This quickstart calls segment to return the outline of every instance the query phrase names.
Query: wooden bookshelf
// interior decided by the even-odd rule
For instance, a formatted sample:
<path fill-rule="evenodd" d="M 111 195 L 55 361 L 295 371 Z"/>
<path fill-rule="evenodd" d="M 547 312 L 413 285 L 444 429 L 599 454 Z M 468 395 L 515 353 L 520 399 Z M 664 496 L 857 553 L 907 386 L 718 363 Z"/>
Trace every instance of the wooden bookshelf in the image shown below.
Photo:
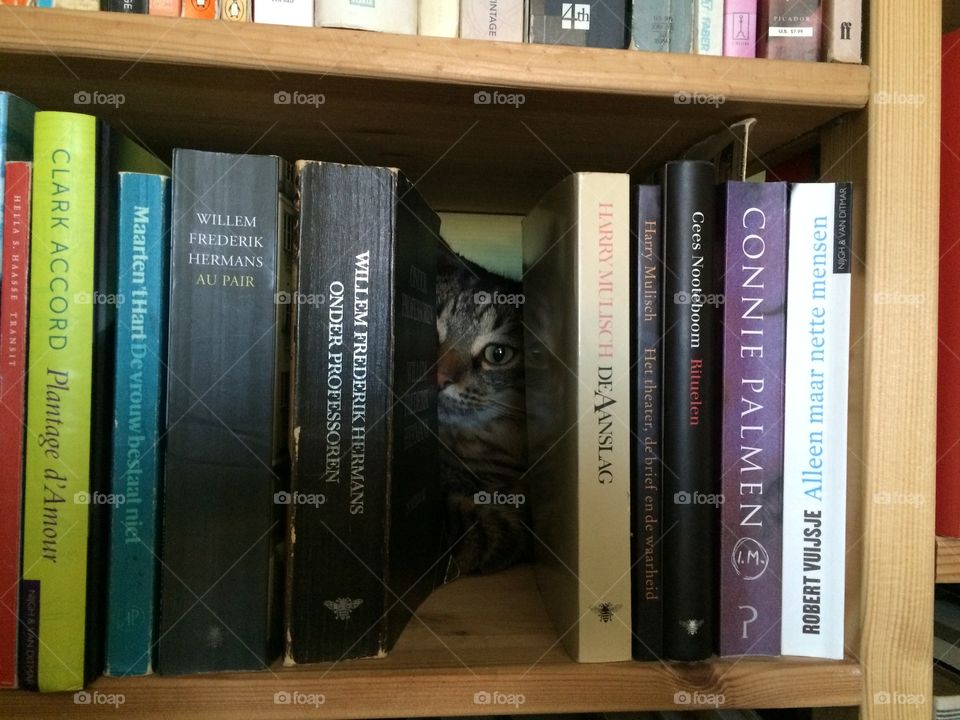
<path fill-rule="evenodd" d="M 824 178 L 855 180 L 855 264 L 851 339 L 846 626 L 846 661 L 783 659 L 720 660 L 692 665 L 649 663 L 576 665 L 565 657 L 543 611 L 528 568 L 457 582 L 433 595 L 387 659 L 237 674 L 97 680 L 90 691 L 124 695 L 123 718 L 212 718 L 379 717 L 666 709 L 684 709 L 678 691 L 723 695 L 725 707 L 857 706 L 865 719 L 930 718 L 934 562 L 933 483 L 936 328 L 940 3 L 870 2 L 869 66 L 847 66 L 519 45 L 90 13 L 0 7 L 0 64 L 3 86 L 49 109 L 92 111 L 105 116 L 163 156 L 177 146 L 402 166 L 437 210 L 524 213 L 546 189 L 572 170 L 630 171 L 638 180 L 697 141 L 746 116 L 759 118 L 754 150 L 760 159 L 809 133 L 819 134 Z M 0 691 L 0 717 L 119 717 L 110 705 L 74 705 L 72 696 Z M 123 94 L 123 105 L 79 106 L 73 102 L 76 91 Z M 523 93 L 519 106 L 474 104 L 475 92 Z M 478 691 L 525 696 L 523 706 L 474 704 Z M 274 694 L 283 692 L 325 696 L 321 706 L 275 704 Z M 324 94 L 317 106 L 274 103 L 275 92 Z M 890 293 L 923 295 L 926 303 L 905 305 L 879 300 Z M 909 496 L 925 500 L 902 506 L 878 498 Z M 898 695 L 925 698 L 909 705 L 883 701 Z"/>
<path fill-rule="evenodd" d="M 936 537 L 936 583 L 960 583 L 960 538 L 941 537 Z"/>

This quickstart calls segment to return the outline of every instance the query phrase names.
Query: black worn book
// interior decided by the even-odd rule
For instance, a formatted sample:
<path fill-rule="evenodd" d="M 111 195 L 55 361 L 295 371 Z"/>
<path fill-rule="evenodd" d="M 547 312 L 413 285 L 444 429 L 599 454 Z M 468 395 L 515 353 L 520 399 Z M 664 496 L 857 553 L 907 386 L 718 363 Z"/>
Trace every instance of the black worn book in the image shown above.
<path fill-rule="evenodd" d="M 130 13 L 147 14 L 148 10 L 148 0 L 101 0 L 100 7 L 101 11 L 108 11 Z"/>
<path fill-rule="evenodd" d="M 718 568 L 720 412 L 722 261 L 723 240 L 716 212 L 716 171 L 712 163 L 701 161 L 668 162 L 663 177 L 664 230 L 663 451 L 663 591 L 663 638 L 665 658 L 690 661 L 708 658 L 715 650 Z"/>
<path fill-rule="evenodd" d="M 629 41 L 628 0 L 584 0 L 580 2 L 564 2 L 560 0 L 530 0 L 529 9 L 528 41 L 532 43 L 582 46 L 623 49 L 627 47 Z"/>
<path fill-rule="evenodd" d="M 292 412 L 293 483 L 290 495 L 285 660 L 288 664 L 382 655 L 390 648 L 420 602 L 441 582 L 444 568 L 443 505 L 437 473 L 437 417 L 435 283 L 439 220 L 397 170 L 304 161 L 298 164 L 299 233 Z"/>
<path fill-rule="evenodd" d="M 167 400 L 167 436 L 163 498 L 163 538 L 158 665 L 167 674 L 221 670 L 262 669 L 279 655 L 280 597 L 283 515 L 286 508 L 278 494 L 286 490 L 286 404 L 289 370 L 289 285 L 292 256 L 292 175 L 288 164 L 276 157 L 175 150 L 173 165 Z"/>
<path fill-rule="evenodd" d="M 659 660 L 663 655 L 662 606 L 661 502 L 662 466 L 662 357 L 661 338 L 663 330 L 662 300 L 663 296 L 661 188 L 653 184 L 633 187 L 631 221 L 631 254 L 634 259 L 631 265 L 633 296 L 631 300 L 633 391 L 631 395 L 632 436 L 631 465 L 631 532 L 632 536 L 633 656 L 639 660 Z"/>

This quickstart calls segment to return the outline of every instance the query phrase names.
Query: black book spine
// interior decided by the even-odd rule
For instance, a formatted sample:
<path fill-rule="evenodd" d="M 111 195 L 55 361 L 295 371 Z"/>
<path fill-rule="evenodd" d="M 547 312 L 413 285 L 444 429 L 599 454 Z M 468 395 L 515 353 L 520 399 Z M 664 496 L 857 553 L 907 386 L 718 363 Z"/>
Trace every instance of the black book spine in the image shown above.
<path fill-rule="evenodd" d="M 657 186 L 636 186 L 633 191 L 632 232 L 632 283 L 634 295 L 631 304 L 633 315 L 632 359 L 634 391 L 631 395 L 633 425 L 631 458 L 632 536 L 633 656 L 639 660 L 657 660 L 663 656 L 661 523 L 662 459 L 662 357 L 661 338 L 663 330 L 662 298 L 663 292 L 661 188 Z"/>
<path fill-rule="evenodd" d="M 409 561 L 410 554 L 428 557 L 436 575 L 442 513 L 438 492 L 430 492 L 426 483 L 437 481 L 424 468 L 436 467 L 436 388 L 432 372 L 436 357 L 435 295 L 434 288 L 437 218 L 423 206 L 415 218 L 407 208 L 421 204 L 395 170 L 305 162 L 299 166 L 300 220 L 293 411 L 293 486 L 288 551 L 287 662 L 301 663 L 380 655 L 387 651 L 420 599 L 420 588 L 431 578 L 426 566 Z"/>
<path fill-rule="evenodd" d="M 664 175 L 664 298 L 663 501 L 663 629 L 664 655 L 670 659 L 690 661 L 705 659 L 714 653 L 716 645 L 718 558 L 720 416 L 721 340 L 721 266 L 723 238 L 717 221 L 714 166 L 706 161 L 668 162 Z"/>
<path fill-rule="evenodd" d="M 100 7 L 101 11 L 107 11 L 127 13 L 147 14 L 148 10 L 148 0 L 101 0 Z"/>
<path fill-rule="evenodd" d="M 275 659 L 279 648 L 280 613 L 276 595 L 280 556 L 284 483 L 283 374 L 287 367 L 284 332 L 289 305 L 279 301 L 287 290 L 289 254 L 284 231 L 292 221 L 292 206 L 287 194 L 285 164 L 277 158 L 175 150 L 173 167 L 167 397 L 167 436 L 163 498 L 163 534 L 158 665 L 161 673 L 176 673 L 265 668 Z"/>

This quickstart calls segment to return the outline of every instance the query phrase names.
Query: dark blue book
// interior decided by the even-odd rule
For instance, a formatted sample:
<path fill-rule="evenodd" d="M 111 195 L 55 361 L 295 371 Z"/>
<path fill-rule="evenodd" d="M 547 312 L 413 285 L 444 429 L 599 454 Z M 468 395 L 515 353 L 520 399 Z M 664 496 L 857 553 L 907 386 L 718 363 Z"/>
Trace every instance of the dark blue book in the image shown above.
<path fill-rule="evenodd" d="M 101 301 L 115 301 L 117 308 L 113 444 L 110 494 L 106 498 L 110 508 L 110 546 L 108 576 L 105 673 L 109 675 L 144 675 L 153 671 L 152 648 L 156 640 L 158 499 L 163 457 L 160 447 L 163 432 L 169 239 L 169 177 L 140 173 L 120 173 L 118 195 L 118 275 L 116 296 Z"/>

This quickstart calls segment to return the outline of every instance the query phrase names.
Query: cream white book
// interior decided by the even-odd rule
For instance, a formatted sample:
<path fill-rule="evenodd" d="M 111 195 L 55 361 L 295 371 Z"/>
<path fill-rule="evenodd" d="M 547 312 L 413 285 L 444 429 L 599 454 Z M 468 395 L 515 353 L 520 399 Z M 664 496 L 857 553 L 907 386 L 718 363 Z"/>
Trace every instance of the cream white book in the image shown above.
<path fill-rule="evenodd" d="M 525 0 L 461 0 L 460 37 L 474 39 L 514 42 L 523 42 L 526 16 Z"/>
<path fill-rule="evenodd" d="M 823 9 L 823 26 L 825 57 L 826 61 L 858 64 L 862 62 L 862 33 L 863 29 L 862 0 L 824 0 Z"/>
<path fill-rule="evenodd" d="M 253 0 L 253 21 L 257 23 L 296 26 L 312 27 L 314 23 L 314 0 Z"/>
<path fill-rule="evenodd" d="M 694 50 L 696 54 L 719 56 L 723 54 L 723 36 L 724 4 L 723 0 L 697 0 L 696 8 L 695 27 L 696 36 Z"/>
<path fill-rule="evenodd" d="M 460 20 L 460 0 L 420 0 L 419 11 L 418 33 L 423 36 L 446 37 L 458 37 Z"/>
<path fill-rule="evenodd" d="M 524 303 L 526 391 L 532 513 L 537 555 L 536 574 L 544 604 L 569 655 L 578 662 L 624 661 L 631 659 L 630 492 L 630 297 L 629 178 L 626 174 L 577 173 L 556 186 L 523 221 Z"/>
<path fill-rule="evenodd" d="M 413 35 L 417 35 L 418 15 L 418 7 L 417 0 L 316 0 L 316 25 L 324 27 L 338 27 Z"/>

